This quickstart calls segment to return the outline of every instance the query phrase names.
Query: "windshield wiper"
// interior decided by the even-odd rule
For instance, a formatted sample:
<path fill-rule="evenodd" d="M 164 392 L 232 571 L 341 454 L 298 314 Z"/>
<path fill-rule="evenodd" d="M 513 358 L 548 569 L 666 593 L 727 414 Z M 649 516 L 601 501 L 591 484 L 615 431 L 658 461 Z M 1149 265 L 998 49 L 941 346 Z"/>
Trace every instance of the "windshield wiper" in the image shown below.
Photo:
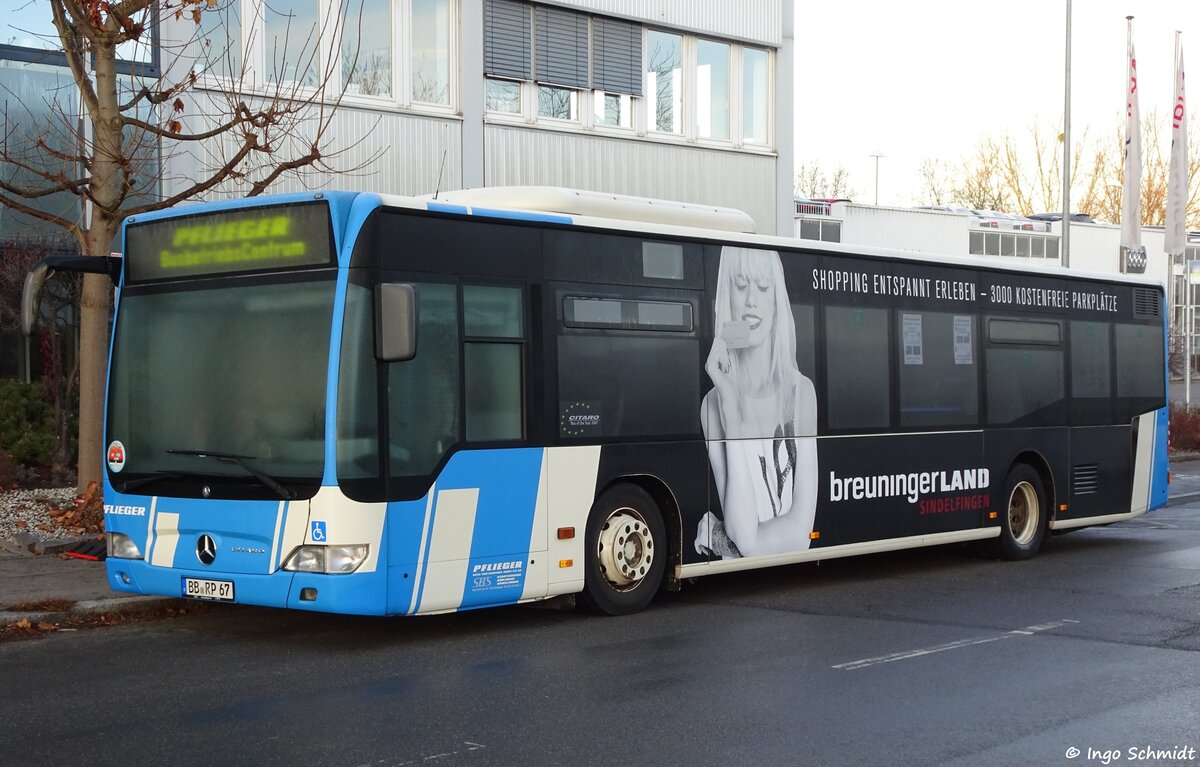
<path fill-rule="evenodd" d="M 226 463 L 232 463 L 240 467 L 264 485 L 286 500 L 292 500 L 296 498 L 295 493 L 270 476 L 259 471 L 246 462 L 250 460 L 256 460 L 256 456 L 205 450 L 168 449 L 166 452 L 170 454 L 192 456 L 200 458 L 213 458 Z"/>

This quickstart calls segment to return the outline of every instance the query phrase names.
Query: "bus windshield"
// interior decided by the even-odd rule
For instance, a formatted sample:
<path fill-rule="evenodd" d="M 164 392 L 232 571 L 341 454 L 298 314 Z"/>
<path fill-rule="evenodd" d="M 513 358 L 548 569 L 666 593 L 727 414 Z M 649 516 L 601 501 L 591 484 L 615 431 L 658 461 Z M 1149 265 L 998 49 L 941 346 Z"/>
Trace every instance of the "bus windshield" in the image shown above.
<path fill-rule="evenodd" d="M 314 493 L 323 473 L 327 361 L 335 283 L 333 270 L 326 269 L 270 279 L 240 277 L 125 288 L 122 296 L 114 340 L 107 434 L 109 478 L 115 487 L 144 487 L 146 494 L 203 494 L 203 490 L 228 497 L 280 497 L 259 475 L 263 475 L 301 496 Z M 236 456 L 238 460 L 203 460 L 217 455 Z"/>

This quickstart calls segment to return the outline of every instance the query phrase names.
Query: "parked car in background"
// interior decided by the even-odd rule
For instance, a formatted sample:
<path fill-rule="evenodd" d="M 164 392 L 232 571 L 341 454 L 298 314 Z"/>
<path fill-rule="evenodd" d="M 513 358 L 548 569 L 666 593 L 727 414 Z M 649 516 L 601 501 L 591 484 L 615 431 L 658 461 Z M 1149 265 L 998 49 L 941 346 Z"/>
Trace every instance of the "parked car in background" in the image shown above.
<path fill-rule="evenodd" d="M 1062 213 L 1035 213 L 1027 217 L 1035 221 L 1052 222 L 1058 222 L 1062 220 Z M 1094 223 L 1094 219 L 1090 215 L 1082 213 L 1072 213 L 1069 219 L 1073 222 L 1084 223 Z"/>

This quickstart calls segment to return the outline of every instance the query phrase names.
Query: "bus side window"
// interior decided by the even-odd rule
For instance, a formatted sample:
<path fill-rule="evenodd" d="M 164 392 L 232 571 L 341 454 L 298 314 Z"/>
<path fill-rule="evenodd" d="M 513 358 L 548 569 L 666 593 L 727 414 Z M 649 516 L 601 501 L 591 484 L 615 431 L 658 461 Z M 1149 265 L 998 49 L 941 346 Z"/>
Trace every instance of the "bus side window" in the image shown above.
<path fill-rule="evenodd" d="M 1054 319 L 992 318 L 987 318 L 988 347 L 986 353 L 987 401 L 987 420 L 990 425 L 1036 426 L 1056 424 L 1065 418 L 1065 377 L 1062 321 Z"/>
<path fill-rule="evenodd" d="M 835 306 L 826 306 L 825 311 L 826 340 L 825 349 L 825 367 L 828 379 L 826 397 L 829 429 L 834 430 L 889 428 L 891 409 L 889 315 L 888 309 Z"/>
<path fill-rule="evenodd" d="M 387 365 L 389 468 L 392 477 L 425 476 L 433 470 L 446 450 L 459 440 L 459 401 L 460 379 L 458 344 L 459 340 L 457 286 L 450 284 L 417 284 L 419 314 L 417 354 L 412 360 Z"/>
<path fill-rule="evenodd" d="M 523 394 L 524 318 L 521 288 L 502 286 L 464 285 L 463 289 L 465 416 L 467 441 L 489 441 L 518 440 L 524 437 Z"/>
<path fill-rule="evenodd" d="M 900 426 L 905 427 L 926 427 L 977 426 L 979 419 L 979 378 L 977 324 L 974 315 L 900 310 L 896 314 L 896 336 L 900 345 L 899 370 Z"/>

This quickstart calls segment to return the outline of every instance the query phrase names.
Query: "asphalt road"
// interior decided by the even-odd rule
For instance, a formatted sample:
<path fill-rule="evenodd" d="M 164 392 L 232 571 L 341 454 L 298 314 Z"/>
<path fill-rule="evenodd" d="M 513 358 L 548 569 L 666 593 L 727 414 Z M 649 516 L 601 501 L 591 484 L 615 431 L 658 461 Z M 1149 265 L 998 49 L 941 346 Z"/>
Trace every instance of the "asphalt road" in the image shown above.
<path fill-rule="evenodd" d="M 101 764 L 542 765 L 1052 765 L 1120 763 L 1200 765 L 1200 502 L 1197 495 L 1136 521 L 1055 537 L 1037 559 L 1022 564 L 987 560 L 964 545 L 702 579 L 637 616 L 612 618 L 524 607 L 418 619 L 361 619 L 238 608 L 154 623 L 68 633 L 0 645 L 0 759 L 6 764 Z M 1200 484 L 1200 464 L 1177 466 L 1175 492 Z"/>

